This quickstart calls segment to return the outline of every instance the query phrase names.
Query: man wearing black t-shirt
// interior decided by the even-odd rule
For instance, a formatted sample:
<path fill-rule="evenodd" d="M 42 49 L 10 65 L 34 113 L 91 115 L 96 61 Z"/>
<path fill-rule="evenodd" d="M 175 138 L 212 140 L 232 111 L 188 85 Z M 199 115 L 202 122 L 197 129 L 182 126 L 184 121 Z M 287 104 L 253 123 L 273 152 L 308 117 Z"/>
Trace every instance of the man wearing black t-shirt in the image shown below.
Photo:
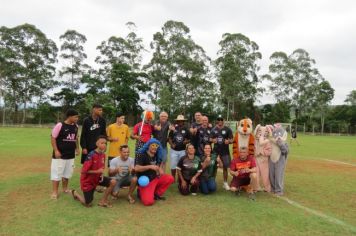
<path fill-rule="evenodd" d="M 222 116 L 218 116 L 216 126 L 211 130 L 210 141 L 210 142 L 214 143 L 214 147 L 213 152 L 219 156 L 223 163 L 223 176 L 224 184 L 223 186 L 225 190 L 230 190 L 229 184 L 227 183 L 228 173 L 227 169 L 229 168 L 231 159 L 229 147 L 230 146 L 228 145 L 233 143 L 233 136 L 232 131 L 229 127 L 225 126 L 224 125 L 224 120 Z"/>
<path fill-rule="evenodd" d="M 201 112 L 195 112 L 194 116 L 195 122 L 192 123 L 189 130 L 191 134 L 191 143 L 193 144 L 196 151 L 197 153 L 198 147 L 198 137 L 197 130 L 201 127 L 202 123 L 202 116 Z"/>
<path fill-rule="evenodd" d="M 135 167 L 134 169 L 137 174 L 138 179 L 142 176 L 147 176 L 149 179 L 149 183 L 146 187 L 138 186 L 139 195 L 142 203 L 146 206 L 153 205 L 155 200 L 164 200 L 163 195 L 168 188 L 174 181 L 173 176 L 164 173 L 161 167 L 162 150 L 161 150 L 160 142 L 152 137 L 139 151 L 142 156 L 136 159 Z"/>
<path fill-rule="evenodd" d="M 66 113 L 66 120 L 63 122 L 59 122 L 53 129 L 51 135 L 51 144 L 53 149 L 51 167 L 51 178 L 53 186 L 53 191 L 51 197 L 53 199 L 58 199 L 58 194 L 59 182 L 62 181 L 63 193 L 69 193 L 68 184 L 69 180 L 73 173 L 74 159 L 76 154 L 78 155 L 79 151 L 78 140 L 77 132 L 78 134 L 78 127 L 77 123 L 78 119 L 78 112 L 70 108 Z"/>
<path fill-rule="evenodd" d="M 84 162 L 87 158 L 88 153 L 96 149 L 96 142 L 97 138 L 101 135 L 106 136 L 106 123 L 105 119 L 102 118 L 103 108 L 102 106 L 98 104 L 94 104 L 92 109 L 92 113 L 90 117 L 85 118 L 83 122 L 81 135 L 80 140 L 80 144 L 82 148 L 82 152 L 81 163 L 83 164 Z"/>
<path fill-rule="evenodd" d="M 202 116 L 201 120 L 202 122 L 201 126 L 197 129 L 197 135 L 196 133 L 198 149 L 196 152 L 199 157 L 203 155 L 204 153 L 204 146 L 207 144 L 211 144 L 210 139 L 209 140 L 211 133 L 211 129 L 209 126 L 209 121 L 207 116 Z"/>
<path fill-rule="evenodd" d="M 185 127 L 184 123 L 186 120 L 183 115 L 178 115 L 176 119 L 175 118 L 175 123 L 174 130 L 170 130 L 169 135 L 169 142 L 171 147 L 170 156 L 170 163 L 171 173 L 175 181 L 176 169 L 177 165 L 180 159 L 184 156 L 185 156 L 186 152 L 185 153 L 186 144 L 190 142 L 190 134 L 189 130 Z"/>

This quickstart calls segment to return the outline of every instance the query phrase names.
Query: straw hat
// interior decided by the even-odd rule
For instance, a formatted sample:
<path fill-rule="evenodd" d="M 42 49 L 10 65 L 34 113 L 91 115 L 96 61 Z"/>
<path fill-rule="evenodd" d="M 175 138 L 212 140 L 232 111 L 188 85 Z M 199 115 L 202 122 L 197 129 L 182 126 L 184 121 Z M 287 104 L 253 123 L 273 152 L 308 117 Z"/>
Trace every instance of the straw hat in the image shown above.
<path fill-rule="evenodd" d="M 176 119 L 174 120 L 177 121 L 186 121 L 186 120 L 183 115 L 178 115 Z"/>

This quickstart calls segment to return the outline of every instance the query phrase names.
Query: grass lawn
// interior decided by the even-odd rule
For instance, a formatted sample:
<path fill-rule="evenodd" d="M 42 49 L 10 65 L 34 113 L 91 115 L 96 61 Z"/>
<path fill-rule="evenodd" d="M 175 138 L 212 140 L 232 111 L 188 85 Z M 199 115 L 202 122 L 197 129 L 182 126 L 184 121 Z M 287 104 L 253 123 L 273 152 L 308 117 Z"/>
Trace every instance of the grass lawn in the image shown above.
<path fill-rule="evenodd" d="M 69 195 L 61 194 L 58 200 L 50 200 L 51 184 L 49 179 L 51 155 L 50 138 L 50 129 L 42 128 L 0 128 L 0 235 L 147 235 L 337 235 L 356 235 L 356 137 L 321 136 L 307 136 L 299 135 L 298 139 L 302 146 L 291 145 L 288 159 L 285 182 L 285 198 L 278 198 L 266 193 L 258 193 L 256 202 L 250 202 L 245 195 L 238 197 L 222 189 L 222 175 L 218 175 L 218 192 L 209 196 L 180 196 L 176 184 L 172 185 L 166 194 L 168 200 L 158 202 L 150 207 L 145 207 L 140 203 L 129 205 L 125 197 L 127 190 L 123 190 L 119 199 L 113 202 L 114 208 L 108 209 L 95 206 L 102 194 L 95 192 L 94 207 L 90 208 L 83 207 Z M 80 158 L 76 158 L 75 174 L 70 181 L 70 187 L 79 190 Z M 133 156 L 133 142 L 130 141 L 131 151 Z"/>

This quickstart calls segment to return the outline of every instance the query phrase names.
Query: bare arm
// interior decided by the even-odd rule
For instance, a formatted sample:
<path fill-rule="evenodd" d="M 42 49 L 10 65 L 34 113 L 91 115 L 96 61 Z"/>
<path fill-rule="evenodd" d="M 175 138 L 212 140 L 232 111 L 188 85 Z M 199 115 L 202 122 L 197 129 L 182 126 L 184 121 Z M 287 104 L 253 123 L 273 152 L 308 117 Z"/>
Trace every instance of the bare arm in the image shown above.
<path fill-rule="evenodd" d="M 56 142 L 56 139 L 55 138 L 51 136 L 51 144 L 54 151 L 55 156 L 56 158 L 60 158 L 61 156 L 60 150 L 59 152 Z"/>
<path fill-rule="evenodd" d="M 152 170 L 159 171 L 159 167 L 155 165 L 145 165 L 147 166 L 136 165 L 134 169 L 136 173 L 137 172 L 144 172 L 148 170 Z"/>

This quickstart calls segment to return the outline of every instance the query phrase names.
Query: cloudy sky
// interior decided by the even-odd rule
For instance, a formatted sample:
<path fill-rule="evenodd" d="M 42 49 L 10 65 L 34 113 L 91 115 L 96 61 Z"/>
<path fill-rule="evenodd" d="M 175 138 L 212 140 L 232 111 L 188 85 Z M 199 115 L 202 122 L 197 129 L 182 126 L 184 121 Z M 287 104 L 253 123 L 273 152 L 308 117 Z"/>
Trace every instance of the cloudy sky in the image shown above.
<path fill-rule="evenodd" d="M 127 34 L 125 23 L 132 20 L 137 26 L 139 36 L 143 37 L 147 49 L 154 33 L 160 30 L 164 23 L 168 20 L 182 21 L 190 28 L 193 39 L 206 50 L 209 56 L 214 59 L 218 48 L 218 44 L 223 33 L 242 33 L 258 44 L 263 57 L 261 61 L 261 74 L 268 70 L 269 58 L 274 51 L 283 51 L 289 54 L 297 48 L 304 48 L 316 61 L 316 65 L 320 72 L 331 84 L 335 91 L 335 97 L 332 104 L 342 104 L 346 96 L 351 90 L 356 89 L 356 1 L 352 0 L 252 0 L 247 1 L 235 0 L 222 0 L 218 1 L 206 0 L 132 0 L 128 1 L 108 0 L 0 0 L 0 26 L 13 27 L 20 24 L 27 23 L 34 24 L 48 36 L 59 44 L 58 37 L 68 29 L 74 29 L 86 36 L 88 40 L 85 47 L 88 55 L 88 63 L 92 64 L 97 52 L 95 48 L 102 41 L 108 39 L 111 35 L 123 36 Z M 271 96 L 265 96 L 261 98 L 261 103 L 271 102 Z M 147 54 L 144 59 L 149 59 Z"/>

